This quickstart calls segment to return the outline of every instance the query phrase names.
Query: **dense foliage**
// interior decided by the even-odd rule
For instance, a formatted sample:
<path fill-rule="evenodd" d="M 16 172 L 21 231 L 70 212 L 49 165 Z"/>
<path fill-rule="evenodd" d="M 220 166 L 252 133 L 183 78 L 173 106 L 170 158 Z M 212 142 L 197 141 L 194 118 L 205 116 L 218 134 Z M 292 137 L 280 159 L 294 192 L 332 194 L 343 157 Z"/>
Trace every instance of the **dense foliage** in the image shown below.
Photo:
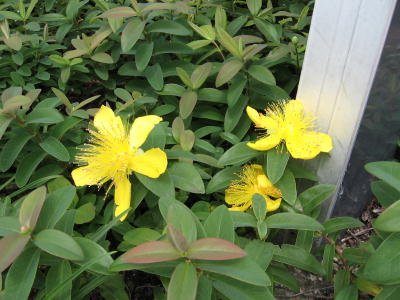
<path fill-rule="evenodd" d="M 362 225 L 353 218 L 332 219 L 323 224 L 317 221 L 323 203 L 334 191 L 334 186 L 323 184 L 303 189 L 319 179 L 310 171 L 282 143 L 268 151 L 257 151 L 247 145 L 249 141 L 256 141 L 257 133 L 246 111 L 246 105 L 261 110 L 294 97 L 303 58 L 313 1 L 268 0 L 226 1 L 199 0 L 154 2 L 87 0 L 9 1 L 0 3 L 0 86 L 1 90 L 0 135 L 0 237 L 0 298 L 17 299 L 90 299 L 90 294 L 109 299 L 273 299 L 275 284 L 283 285 L 294 291 L 300 291 L 300 285 L 285 265 L 297 267 L 332 280 L 334 258 L 349 259 L 357 254 L 362 256 L 356 264 L 373 252 L 379 257 L 378 238 L 354 254 L 335 252 L 335 241 L 343 229 Z M 157 148 L 160 160 L 148 161 L 140 167 L 123 166 L 126 178 L 123 196 L 118 188 L 121 183 L 112 173 L 97 180 L 80 182 L 72 171 L 77 169 L 78 156 L 90 143 L 116 138 L 120 121 L 127 134 L 130 127 L 144 129 L 134 156 L 140 157 Z M 225 195 L 240 185 L 238 175 L 252 168 L 257 171 L 258 185 L 254 186 L 245 209 L 228 209 L 225 202 L 234 206 Z M 350 267 L 336 273 L 335 292 L 344 296 L 358 294 Z M 367 272 L 365 278 L 357 271 L 357 286 L 364 291 L 377 294 L 359 283 L 370 279 L 380 285 L 398 282 L 398 273 L 380 281 Z M 96 161 L 98 172 L 114 163 L 113 149 L 108 142 L 102 145 L 111 155 Z M 378 223 L 393 232 L 390 214 L 398 209 L 395 204 Z M 311 255 L 313 241 L 321 237 L 325 240 Z M 136 141 L 123 133 L 124 140 L 118 149 Z M 165 163 L 154 174 L 146 167 Z M 395 232 L 386 241 L 395 243 L 398 239 Z M 118 199 L 129 197 L 128 205 L 124 207 Z M 107 122 L 100 118 L 100 110 L 107 113 Z M 310 158 L 329 149 L 321 148 Z M 86 157 L 82 160 L 90 165 L 91 160 Z M 151 126 L 143 121 L 152 119 Z M 297 238 L 289 238 L 294 231 Z"/>

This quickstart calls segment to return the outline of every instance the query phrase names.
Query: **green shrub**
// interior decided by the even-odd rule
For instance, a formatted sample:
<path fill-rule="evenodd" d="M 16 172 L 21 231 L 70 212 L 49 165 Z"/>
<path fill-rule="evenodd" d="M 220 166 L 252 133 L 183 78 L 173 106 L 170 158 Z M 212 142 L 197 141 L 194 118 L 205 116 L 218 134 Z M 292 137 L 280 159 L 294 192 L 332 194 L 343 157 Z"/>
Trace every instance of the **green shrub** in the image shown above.
<path fill-rule="evenodd" d="M 283 109 L 284 101 L 294 97 L 306 43 L 312 1 L 168 1 L 164 2 L 51 0 L 33 1 L 26 3 L 22 1 L 5 1 L 0 5 L 1 57 L 0 169 L 2 178 L 0 208 L 0 246 L 1 296 L 6 299 L 27 299 L 29 295 L 38 299 L 87 299 L 94 290 L 106 299 L 129 299 L 122 271 L 133 270 L 154 274 L 152 293 L 155 299 L 273 299 L 274 286 L 280 284 L 298 293 L 300 285 L 285 265 L 291 265 L 325 277 L 329 282 L 333 275 L 334 241 L 341 230 L 361 224 L 352 218 L 329 220 L 323 225 L 317 221 L 321 204 L 335 191 L 332 185 L 316 185 L 298 194 L 298 180 L 318 181 L 317 177 L 292 157 L 311 158 L 330 149 L 316 145 L 314 138 L 322 136 L 314 133 L 289 140 L 283 132 L 278 138 L 287 142 L 268 151 L 256 151 L 247 145 L 257 137 L 245 107 Z M 145 143 L 133 154 L 139 156 L 156 147 L 168 158 L 168 165 L 153 177 L 146 171 L 124 166 L 130 176 L 122 197 L 130 199 L 130 208 L 115 212 L 113 193 L 119 207 L 120 182 L 112 174 L 92 180 L 94 186 L 82 186 L 70 174 L 76 167 L 77 155 L 98 141 L 100 127 L 90 121 L 102 106 L 111 108 L 125 126 L 147 115 L 162 116 L 152 123 Z M 232 198 L 231 211 L 224 204 L 230 196 L 223 196 L 251 183 L 242 180 L 246 170 L 256 169 L 257 179 L 246 199 Z M 314 239 L 323 236 L 329 243 L 321 246 L 323 253 L 322 263 L 310 252 Z M 294 230 L 297 235 L 294 245 L 277 243 L 285 234 L 285 230 Z M 294 146 L 310 142 L 312 155 L 301 156 Z M 110 126 L 105 149 L 119 131 Z M 114 163 L 113 155 L 101 161 L 105 168 Z M 109 183 L 95 187 L 107 179 L 116 185 L 115 191 Z M 258 117 L 248 109 L 252 121 Z M 336 276 L 350 276 L 340 270 Z"/>

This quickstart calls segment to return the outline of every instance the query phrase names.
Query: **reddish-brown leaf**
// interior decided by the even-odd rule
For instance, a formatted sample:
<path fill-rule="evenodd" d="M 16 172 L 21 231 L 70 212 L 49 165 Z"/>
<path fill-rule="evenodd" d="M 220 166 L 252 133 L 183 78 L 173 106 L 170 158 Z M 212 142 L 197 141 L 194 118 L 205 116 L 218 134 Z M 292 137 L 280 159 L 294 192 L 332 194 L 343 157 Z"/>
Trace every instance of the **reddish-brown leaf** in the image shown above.
<path fill-rule="evenodd" d="M 181 231 L 180 231 L 172 225 L 170 224 L 166 227 L 168 227 L 168 238 L 169 240 L 178 251 L 182 253 L 186 251 L 187 250 L 189 246 L 188 243 L 186 239 L 183 235 Z"/>
<path fill-rule="evenodd" d="M 132 8 L 128 7 L 116 7 L 106 11 L 98 17 L 105 18 L 111 18 L 128 17 L 137 16 L 137 14 Z"/>
<path fill-rule="evenodd" d="M 214 260 L 228 260 L 240 258 L 246 256 L 247 254 L 244 250 L 229 241 L 218 238 L 204 238 L 194 242 L 189 246 L 187 258 L 191 259 Z"/>
<path fill-rule="evenodd" d="M 130 263 L 153 263 L 157 262 L 168 261 L 177 259 L 181 257 L 179 253 L 170 242 L 158 241 L 150 241 L 142 244 L 126 252 L 121 258 L 122 261 Z"/>
<path fill-rule="evenodd" d="M 19 255 L 22 251 L 29 240 L 30 236 L 19 234 L 15 234 L 11 235 L 4 236 L 0 241 L 0 273 L 9 267 L 12 263 Z"/>

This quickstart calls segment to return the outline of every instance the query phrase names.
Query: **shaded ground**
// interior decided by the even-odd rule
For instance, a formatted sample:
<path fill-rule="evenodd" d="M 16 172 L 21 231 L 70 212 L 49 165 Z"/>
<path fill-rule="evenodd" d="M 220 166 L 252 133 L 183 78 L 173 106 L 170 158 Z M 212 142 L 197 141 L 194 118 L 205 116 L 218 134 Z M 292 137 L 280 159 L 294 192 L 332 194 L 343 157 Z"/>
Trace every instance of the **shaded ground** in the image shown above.
<path fill-rule="evenodd" d="M 285 287 L 277 287 L 275 293 L 277 299 L 291 299 L 295 300 L 318 299 L 334 299 L 334 294 L 333 283 L 326 283 L 322 277 L 295 268 L 291 268 L 293 274 L 300 283 L 301 289 L 299 293 L 294 293 Z M 337 244 L 340 249 L 351 248 L 355 248 L 361 243 L 367 241 L 373 231 L 372 222 L 383 210 L 376 200 L 374 199 L 364 211 L 359 219 L 366 225 L 358 228 L 348 229 L 341 238 Z M 360 293 L 359 299 L 372 299 L 373 297 L 369 295 Z M 335 272 L 341 268 L 340 261 L 335 261 L 334 270 Z"/>

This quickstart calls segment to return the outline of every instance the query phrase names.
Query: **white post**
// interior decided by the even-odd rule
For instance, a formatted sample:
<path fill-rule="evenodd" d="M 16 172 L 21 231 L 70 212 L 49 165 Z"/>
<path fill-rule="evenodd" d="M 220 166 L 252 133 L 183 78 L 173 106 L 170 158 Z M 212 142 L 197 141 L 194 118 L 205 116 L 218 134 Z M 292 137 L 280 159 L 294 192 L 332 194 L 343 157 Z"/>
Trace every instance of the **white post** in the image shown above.
<path fill-rule="evenodd" d="M 394 9 L 396 4 L 396 0 L 316 0 L 304 62 L 297 94 L 297 99 L 304 101 L 307 111 L 317 116 L 318 129 L 331 135 L 333 139 L 334 148 L 329 156 L 321 156 L 310 164 L 317 173 L 321 183 L 328 183 L 337 185 L 336 194 L 332 197 L 331 201 L 324 206 L 321 217 L 329 218 L 337 197 L 353 146 L 381 54 Z"/>

